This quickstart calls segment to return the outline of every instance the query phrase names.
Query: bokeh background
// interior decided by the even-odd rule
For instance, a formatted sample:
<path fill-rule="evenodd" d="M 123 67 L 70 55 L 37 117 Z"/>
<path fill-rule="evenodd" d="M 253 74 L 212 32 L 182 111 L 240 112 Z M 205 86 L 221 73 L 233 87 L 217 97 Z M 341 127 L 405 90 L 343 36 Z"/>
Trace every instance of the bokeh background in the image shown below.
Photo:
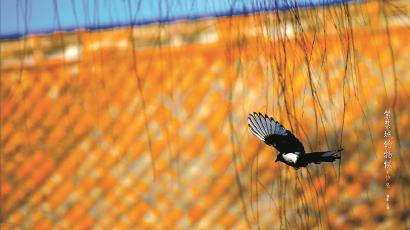
<path fill-rule="evenodd" d="M 322 1 L 315 5 L 277 7 L 268 1 L 254 1 L 250 8 L 237 9 L 228 1 L 229 12 L 209 16 L 216 6 L 205 3 L 199 5 L 203 12 L 192 11 L 189 17 L 173 19 L 168 13 L 183 3 L 176 1 L 158 1 L 159 14 L 143 23 L 123 23 L 114 16 L 98 25 L 98 11 L 94 7 L 92 23 L 83 26 L 81 20 L 65 31 L 63 27 L 65 17 L 77 17 L 78 12 L 65 10 L 55 1 L 44 11 L 51 10 L 54 16 L 51 21 L 36 28 L 36 17 L 29 12 L 38 7 L 34 1 L 15 1 L 2 0 L 1 72 L 1 229 L 351 229 L 355 227 L 366 229 L 410 229 L 409 206 L 409 172 L 410 118 L 409 114 L 410 86 L 410 5 L 408 1 Z M 278 120 L 304 143 L 308 152 L 344 148 L 342 160 L 331 164 L 311 165 L 298 171 L 279 163 L 274 163 L 276 151 L 257 140 L 247 128 L 247 115 L 254 111 L 266 113 Z M 384 142 L 391 140 L 392 168 L 385 169 Z M 391 111 L 391 138 L 384 137 L 385 125 L 385 111 Z M 131 3 L 128 9 L 136 20 L 140 14 Z M 8 7 L 16 7 L 17 14 L 8 18 Z M 85 6 L 88 1 L 70 1 Z M 109 8 L 113 2 L 100 2 Z"/>

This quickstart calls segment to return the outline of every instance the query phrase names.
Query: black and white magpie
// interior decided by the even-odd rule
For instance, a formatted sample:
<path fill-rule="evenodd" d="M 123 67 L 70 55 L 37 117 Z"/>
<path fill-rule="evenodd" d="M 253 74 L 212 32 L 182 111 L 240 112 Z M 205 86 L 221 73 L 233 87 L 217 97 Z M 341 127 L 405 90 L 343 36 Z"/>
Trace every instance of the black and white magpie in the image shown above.
<path fill-rule="evenodd" d="M 254 112 L 253 114 L 249 114 L 248 119 L 248 124 L 252 133 L 257 137 L 268 145 L 275 147 L 279 152 L 275 162 L 280 161 L 297 169 L 300 167 L 306 167 L 310 163 L 320 164 L 322 162 L 333 162 L 337 159 L 341 159 L 341 149 L 330 151 L 306 153 L 303 145 L 290 131 L 285 129 L 281 124 L 265 114 L 258 113 Z"/>

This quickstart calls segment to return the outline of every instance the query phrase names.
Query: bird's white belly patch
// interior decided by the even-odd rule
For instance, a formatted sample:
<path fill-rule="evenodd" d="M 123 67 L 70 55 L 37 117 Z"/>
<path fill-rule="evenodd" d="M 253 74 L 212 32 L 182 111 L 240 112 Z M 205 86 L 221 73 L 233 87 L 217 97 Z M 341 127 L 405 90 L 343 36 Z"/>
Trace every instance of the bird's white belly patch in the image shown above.
<path fill-rule="evenodd" d="M 293 153 L 285 153 L 287 154 L 283 154 L 283 159 L 288 162 L 291 163 L 296 163 L 298 156 L 297 154 Z"/>

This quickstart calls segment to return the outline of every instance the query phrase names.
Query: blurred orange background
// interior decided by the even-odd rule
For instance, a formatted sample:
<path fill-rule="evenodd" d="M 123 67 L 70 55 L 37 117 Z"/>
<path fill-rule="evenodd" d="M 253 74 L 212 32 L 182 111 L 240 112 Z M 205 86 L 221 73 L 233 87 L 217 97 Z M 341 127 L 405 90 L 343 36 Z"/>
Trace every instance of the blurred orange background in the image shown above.
<path fill-rule="evenodd" d="M 1 41 L 1 229 L 89 229 L 93 228 L 116 229 L 348 229 L 354 227 L 383 229 L 410 228 L 409 215 L 409 139 L 410 39 L 410 5 L 405 1 L 380 2 L 372 1 L 321 8 L 276 12 L 150 25 L 137 27 L 31 36 L 17 40 Z M 308 152 L 344 148 L 342 159 L 332 164 L 311 165 L 306 169 L 295 170 L 283 164 L 275 163 L 276 151 L 253 137 L 247 127 L 247 115 L 254 111 L 266 113 L 279 121 L 300 139 Z M 384 168 L 385 110 L 392 112 L 392 169 Z M 392 179 L 391 187 L 385 187 L 388 172 Z"/>

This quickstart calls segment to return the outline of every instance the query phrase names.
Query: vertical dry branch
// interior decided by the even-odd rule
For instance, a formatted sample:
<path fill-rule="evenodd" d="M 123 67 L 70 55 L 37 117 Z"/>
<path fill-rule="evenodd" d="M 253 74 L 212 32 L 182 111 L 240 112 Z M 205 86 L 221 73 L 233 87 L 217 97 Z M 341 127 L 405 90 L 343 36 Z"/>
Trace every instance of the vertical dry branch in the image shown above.
<path fill-rule="evenodd" d="M 346 18 L 348 27 L 346 32 L 351 39 L 349 40 L 351 43 L 351 50 L 348 52 L 351 52 L 350 65 L 352 82 L 352 86 L 355 98 L 358 104 L 361 111 L 362 116 L 365 121 L 372 145 L 374 154 L 376 152 L 376 148 L 374 144 L 374 140 L 371 127 L 371 123 L 366 112 L 369 111 L 366 101 L 363 105 L 359 97 L 359 92 L 363 90 L 361 83 L 362 78 L 360 76 L 358 60 L 357 49 L 355 43 L 355 39 L 353 27 L 352 17 L 349 5 L 345 3 L 342 5 Z M 341 149 L 341 142 L 340 147 Z"/>
<path fill-rule="evenodd" d="M 130 29 L 130 34 L 129 36 L 130 42 L 132 46 L 132 64 L 136 79 L 137 79 L 137 85 L 138 93 L 141 99 L 142 108 L 142 112 L 144 124 L 145 135 L 146 135 L 148 147 L 151 159 L 151 167 L 152 169 L 153 181 L 156 181 L 156 169 L 155 158 L 153 154 L 152 145 L 152 141 L 148 124 L 148 120 L 146 110 L 146 103 L 143 92 L 142 87 L 143 89 L 143 83 L 138 73 L 137 61 L 136 52 L 136 47 L 134 36 L 134 27 L 131 4 L 130 0 L 127 1 L 128 4 L 130 19 L 132 23 Z"/>

